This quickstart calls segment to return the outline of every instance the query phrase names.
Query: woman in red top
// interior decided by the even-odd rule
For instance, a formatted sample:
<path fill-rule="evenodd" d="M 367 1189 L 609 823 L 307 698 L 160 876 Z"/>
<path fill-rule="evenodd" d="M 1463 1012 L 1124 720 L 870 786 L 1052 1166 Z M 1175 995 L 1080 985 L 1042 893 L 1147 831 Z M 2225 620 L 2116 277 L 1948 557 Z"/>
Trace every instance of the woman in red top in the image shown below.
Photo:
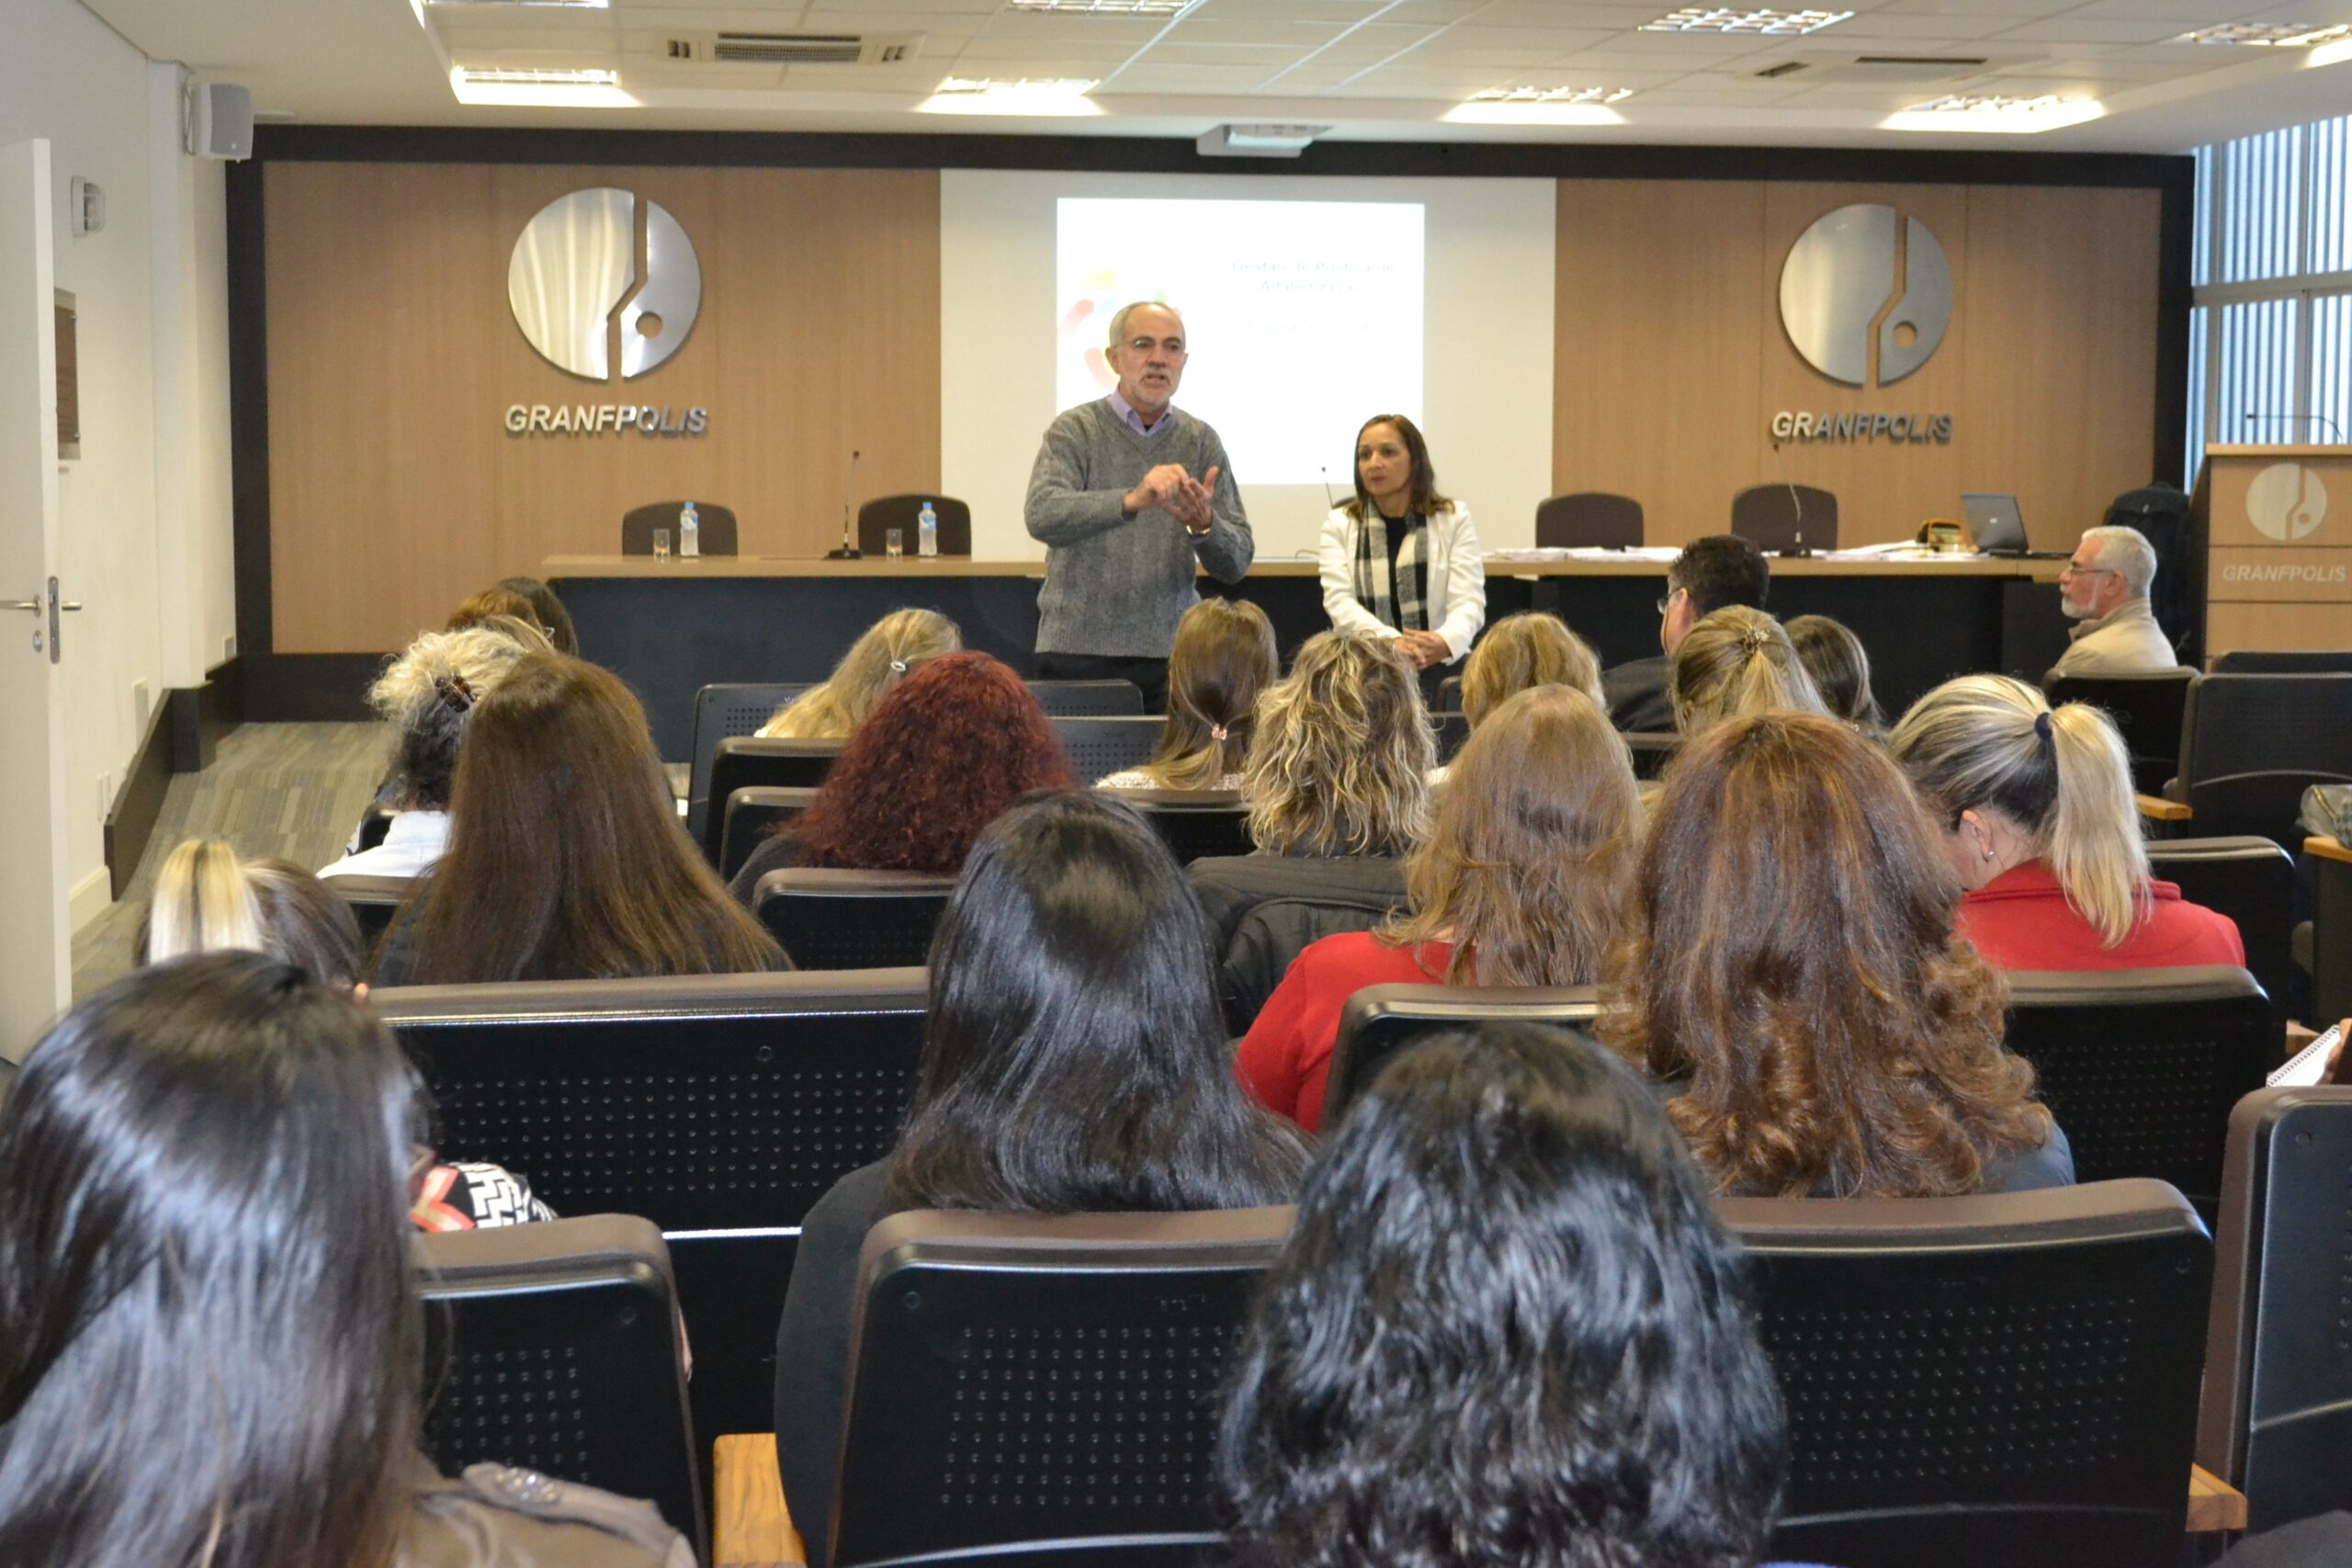
<path fill-rule="evenodd" d="M 2070 971 L 2245 964 L 2242 941 L 2232 919 L 2183 899 L 2177 886 L 2153 880 L 2133 804 L 2128 755 L 2111 722 L 2098 709 L 2077 702 L 2051 710 L 2039 690 L 2006 676 L 1968 676 L 1948 682 L 1922 698 L 1902 718 L 1888 740 L 1928 807 L 1946 829 L 1946 850 L 1966 892 L 1955 924 L 1989 963 L 2005 969 Z"/>
<path fill-rule="evenodd" d="M 1595 982 L 1610 941 L 1639 826 L 1638 792 L 1626 750 L 1603 711 L 1580 691 L 1547 685 L 1521 693 L 1498 706 L 1473 733 L 1448 774 L 1430 836 L 1406 863 L 1408 916 L 1378 931 L 1345 933 L 1314 942 L 1295 959 L 1240 1044 L 1235 1071 L 1257 1100 L 1311 1132 L 1317 1130 L 1340 1012 L 1354 991 L 1379 983 L 1573 987 Z"/>

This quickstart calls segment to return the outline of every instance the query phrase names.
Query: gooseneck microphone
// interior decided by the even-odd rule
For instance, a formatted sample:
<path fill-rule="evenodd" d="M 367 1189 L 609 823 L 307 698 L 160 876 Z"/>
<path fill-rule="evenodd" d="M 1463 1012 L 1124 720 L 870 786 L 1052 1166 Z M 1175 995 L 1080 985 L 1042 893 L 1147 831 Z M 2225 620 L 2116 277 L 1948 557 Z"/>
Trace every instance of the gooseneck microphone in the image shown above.
<path fill-rule="evenodd" d="M 1322 477 L 1323 487 L 1326 491 L 1327 504 L 1335 509 L 1338 503 L 1330 484 L 1329 477 L 1328 465 L 1321 465 L 1318 469 Z"/>
<path fill-rule="evenodd" d="M 2245 423 L 2251 424 L 2258 423 L 2297 423 L 2313 422 L 2325 428 L 2336 442 L 2341 444 L 2345 439 L 2341 429 L 2331 418 L 2314 412 L 2301 414 L 2269 412 L 2249 412 L 2244 416 Z"/>
<path fill-rule="evenodd" d="M 1775 439 L 1770 444 L 1782 481 L 1791 495 L 1793 516 L 1793 540 L 1789 547 L 1779 553 L 1785 558 L 1809 558 L 1815 553 L 1804 543 L 1801 492 L 1789 475 L 1780 441 Z"/>
<path fill-rule="evenodd" d="M 860 454 L 857 449 L 853 449 L 845 479 L 841 547 L 828 553 L 826 558 L 831 560 L 855 560 L 863 558 L 863 552 L 854 544 L 852 535 L 852 513 L 854 488 L 854 474 Z"/>

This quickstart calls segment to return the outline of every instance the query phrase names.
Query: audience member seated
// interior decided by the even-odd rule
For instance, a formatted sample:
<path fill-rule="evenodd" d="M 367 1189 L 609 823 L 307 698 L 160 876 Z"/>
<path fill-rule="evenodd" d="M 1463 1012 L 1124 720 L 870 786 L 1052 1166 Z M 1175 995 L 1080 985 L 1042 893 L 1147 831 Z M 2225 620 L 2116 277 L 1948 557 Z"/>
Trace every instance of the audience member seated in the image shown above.
<path fill-rule="evenodd" d="M 2060 579 L 2063 614 L 2075 624 L 2069 630 L 2070 647 L 2049 673 L 2053 677 L 2116 674 L 2174 669 L 2179 665 L 2176 651 L 2154 616 L 2149 598 L 2158 562 L 2153 546 L 2135 528 L 2107 525 L 2086 531 Z"/>
<path fill-rule="evenodd" d="M 1168 716 L 1153 756 L 1143 766 L 1105 776 L 1095 787 L 1107 789 L 1238 790 L 1253 728 L 1255 702 L 1281 671 L 1272 626 L 1261 607 L 1244 601 L 1207 598 L 1189 608 L 1179 621 L 1169 662 Z"/>
<path fill-rule="evenodd" d="M 837 757 L 808 809 L 786 821 L 753 851 L 730 884 L 735 897 L 749 907 L 762 877 L 771 871 L 799 865 L 956 874 L 978 835 L 1021 795 L 1034 789 L 1069 787 L 1076 782 L 1050 722 L 1022 682 L 1004 664 L 981 652 L 957 652 L 925 662 L 883 699 Z"/>
<path fill-rule="evenodd" d="M 443 629 L 452 632 L 485 628 L 514 635 L 512 622 L 536 634 L 546 650 L 554 651 L 552 638 L 528 599 L 502 586 L 479 592 L 459 604 Z"/>
<path fill-rule="evenodd" d="M 1783 626 L 1826 712 L 1876 738 L 1884 728 L 1884 716 L 1872 692 L 1868 654 L 1860 638 L 1843 624 L 1826 615 L 1797 615 Z"/>
<path fill-rule="evenodd" d="M 1600 1052 L 1530 1025 L 1448 1036 L 1416 1048 L 1382 1074 L 1325 1151 L 1300 1200 L 1294 1232 L 1259 1293 L 1222 1424 L 1216 1475 L 1236 1568 L 1753 1568 L 1769 1538 L 1787 1450 L 1781 1400 L 1752 1322 L 1740 1253 L 1712 1216 L 1707 1182 L 1643 1085 Z"/>
<path fill-rule="evenodd" d="M 961 650 L 960 627 L 947 617 L 929 609 L 907 608 L 887 615 L 856 639 L 828 678 L 778 710 L 756 733 L 763 738 L 805 739 L 845 739 L 860 727 L 880 701 L 923 661 Z"/>
<path fill-rule="evenodd" d="M 1415 670 L 1391 641 L 1325 631 L 1299 647 L 1289 675 L 1261 695 L 1242 784 L 1256 853 L 1193 861 L 1186 874 L 1209 919 L 1216 950 L 1222 955 L 1245 915 L 1263 899 L 1331 893 L 1403 901 L 1402 857 L 1426 835 L 1434 746 Z"/>
<path fill-rule="evenodd" d="M 546 582 L 528 576 L 502 579 L 494 587 L 522 598 L 529 607 L 532 617 L 548 638 L 554 651 L 572 658 L 579 655 L 577 634 L 567 609 Z"/>
<path fill-rule="evenodd" d="M 339 990 L 261 956 L 220 953 L 146 968 L 88 999 L 37 1045 L 0 1111 L 0 1561 L 12 1564 L 359 1565 L 413 1568 L 497 1562 L 691 1568 L 693 1548 L 647 1505 L 486 1465 L 445 1481 L 421 1455 L 424 1328 L 401 1211 L 423 1118 L 415 1079 L 388 1030 Z"/>
<path fill-rule="evenodd" d="M 1668 569 L 1666 596 L 1659 601 L 1661 654 L 1614 667 L 1602 675 L 1612 726 L 1623 732 L 1661 733 L 1675 728 L 1668 692 L 1669 660 L 1684 637 L 1701 619 L 1728 605 L 1764 609 L 1769 591 L 1769 566 L 1764 554 L 1750 542 L 1730 534 L 1703 536 L 1685 547 Z"/>
<path fill-rule="evenodd" d="M 1402 414 L 1381 414 L 1361 425 L 1354 450 L 1352 499 L 1333 508 L 1323 523 L 1317 549 L 1323 604 L 1333 630 L 1393 640 L 1416 671 L 1457 661 L 1472 645 L 1485 618 L 1487 596 L 1483 555 L 1467 505 L 1439 494 L 1424 436 L 1412 421 Z"/>
<path fill-rule="evenodd" d="M 1827 713 L 1786 632 L 1774 618 L 1759 611 L 1735 606 L 1704 616 L 1679 642 L 1670 662 L 1669 698 L 1676 730 L 1692 738 L 1726 720 L 1781 710 L 1824 716 Z"/>
<path fill-rule="evenodd" d="M 526 656 L 475 708 L 454 776 L 449 850 L 393 919 L 377 959 L 375 980 L 385 986 L 687 975 L 775 970 L 790 966 L 775 942 L 728 894 L 684 831 L 637 699 L 616 678 L 595 665 L 546 652 Z"/>
<path fill-rule="evenodd" d="M 1606 712 L 1598 660 L 1589 644 L 1549 612 L 1519 612 L 1497 620 L 1472 651 L 1462 678 L 1461 708 L 1473 730 L 1506 700 L 1525 690 L 1546 685 L 1567 686 L 1579 692 Z"/>
<path fill-rule="evenodd" d="M 1235 1071 L 1261 1102 L 1316 1132 L 1340 1012 L 1355 990 L 1383 983 L 1510 986 L 1586 986 L 1598 982 L 1640 832 L 1639 795 L 1624 745 L 1593 700 L 1565 685 L 1523 691 L 1502 704 L 1471 736 L 1439 796 L 1430 837 L 1408 857 L 1405 875 L 1410 912 L 1381 930 L 1329 936 L 1306 947 L 1293 963 L 1240 1044 Z"/>
<path fill-rule="evenodd" d="M 2072 1151 L 2046 1109 L 2033 1099 L 2034 1069 L 2004 1046 L 2006 985 L 1951 928 L 1960 893 L 1930 823 L 1896 767 L 1878 747 L 1837 720 L 1778 713 L 1721 724 L 1683 749 L 1653 810 L 1629 905 L 1629 940 L 1614 957 L 1602 1030 L 1623 1053 L 1668 1086 L 1668 1111 L 1723 1192 L 1754 1196 L 1902 1197 L 2025 1190 L 2073 1182 Z"/>
<path fill-rule="evenodd" d="M 1946 855 L 1966 891 L 1958 928 L 1990 963 L 2006 969 L 2052 970 L 2130 969 L 2200 964 L 2245 965 L 2244 945 L 2233 920 L 2183 899 L 2177 885 L 2153 880 L 2134 804 L 2128 752 L 2111 720 L 2089 705 L 2070 702 L 2052 712 L 2038 689 L 2006 676 L 1968 676 L 1948 682 L 1922 698 L 1900 719 L 1888 742 L 1944 831 Z"/>
<path fill-rule="evenodd" d="M 1285 1203 L 1294 1199 L 1307 1156 L 1296 1133 L 1250 1102 L 1230 1076 L 1214 989 L 1214 959 L 1198 909 L 1167 849 L 1131 809 L 1108 797 L 1064 790 L 1025 800 L 1002 817 L 976 845 L 933 946 L 926 1043 L 909 1125 L 892 1155 L 842 1179 L 807 1215 L 778 1333 L 776 1420 L 778 1461 L 789 1512 L 815 1568 L 826 1563 L 859 1251 L 872 1225 L 902 1210 L 957 1209 L 1030 1213 L 1206 1210 Z"/>
<path fill-rule="evenodd" d="M 318 874 L 414 877 L 431 869 L 446 850 L 450 829 L 449 799 L 459 748 L 475 704 L 495 688 L 528 650 L 524 643 L 494 630 L 476 629 L 423 634 L 388 667 L 367 694 L 370 708 L 389 725 L 393 737 L 391 776 L 378 800 L 394 814 L 383 841 L 371 849 L 352 848 Z"/>

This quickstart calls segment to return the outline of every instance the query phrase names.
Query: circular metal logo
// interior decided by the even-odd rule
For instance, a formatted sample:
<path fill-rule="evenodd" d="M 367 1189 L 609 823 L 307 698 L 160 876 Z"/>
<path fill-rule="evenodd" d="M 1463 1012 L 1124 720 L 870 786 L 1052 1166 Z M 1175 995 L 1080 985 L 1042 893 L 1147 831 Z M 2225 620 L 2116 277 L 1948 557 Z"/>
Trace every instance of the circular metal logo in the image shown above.
<path fill-rule="evenodd" d="M 2318 470 L 2294 462 L 2279 462 L 2267 466 L 2250 481 L 2246 498 L 2247 518 L 2253 527 L 2267 538 L 2283 543 L 2300 540 L 2318 529 L 2326 513 L 2329 496 Z"/>
<path fill-rule="evenodd" d="M 577 190 L 548 204 L 526 224 L 509 258 L 509 299 L 515 321 L 531 345 L 549 362 L 578 377 L 608 382 L 616 362 L 624 379 L 642 376 L 672 356 L 684 342 L 698 310 L 702 286 L 698 260 L 681 226 L 662 207 L 616 187 Z"/>
<path fill-rule="evenodd" d="M 1816 220 L 1797 239 L 1785 261 L 1780 281 L 1781 317 L 1791 343 L 1813 367 L 1832 379 L 1852 386 L 1885 386 L 1899 381 L 1923 366 L 1939 344 L 1951 320 L 1953 293 L 1948 264 L 1939 245 L 1924 223 L 1883 204 L 1854 204 L 1833 210 Z"/>

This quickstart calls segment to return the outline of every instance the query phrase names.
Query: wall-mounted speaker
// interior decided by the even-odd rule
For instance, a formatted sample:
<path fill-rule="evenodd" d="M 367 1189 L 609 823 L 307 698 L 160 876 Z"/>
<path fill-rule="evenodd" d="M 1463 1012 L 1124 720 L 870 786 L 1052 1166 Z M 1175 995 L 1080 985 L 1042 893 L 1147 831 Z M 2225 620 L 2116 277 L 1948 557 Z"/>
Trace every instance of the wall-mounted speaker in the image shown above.
<path fill-rule="evenodd" d="M 250 157 L 253 144 L 254 112 L 251 90 L 230 83 L 191 84 L 186 96 L 185 148 L 191 155 L 240 162 Z"/>

